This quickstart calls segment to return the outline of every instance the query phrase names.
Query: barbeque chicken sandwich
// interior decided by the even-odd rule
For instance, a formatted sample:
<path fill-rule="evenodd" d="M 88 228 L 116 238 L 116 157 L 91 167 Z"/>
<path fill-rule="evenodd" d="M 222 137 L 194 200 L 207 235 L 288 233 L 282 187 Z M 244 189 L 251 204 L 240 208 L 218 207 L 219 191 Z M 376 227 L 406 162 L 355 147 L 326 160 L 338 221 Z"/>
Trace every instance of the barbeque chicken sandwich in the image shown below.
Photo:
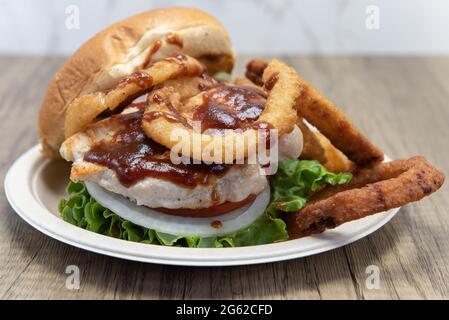
<path fill-rule="evenodd" d="M 94 36 L 72 56 L 55 76 L 42 105 L 39 122 L 40 136 L 44 154 L 52 158 L 60 157 L 72 163 L 67 199 L 61 199 L 59 210 L 64 220 L 91 231 L 123 239 L 153 244 L 198 247 L 226 247 L 271 243 L 318 233 L 346 222 L 418 200 L 441 187 L 445 177 L 422 157 L 383 163 L 383 153 L 367 139 L 339 108 L 322 96 L 292 68 L 277 59 L 270 61 L 254 60 L 248 63 L 245 77 L 231 79 L 235 56 L 228 33 L 218 21 L 201 11 L 187 8 L 170 8 L 156 10 L 134 16 L 115 24 Z"/>

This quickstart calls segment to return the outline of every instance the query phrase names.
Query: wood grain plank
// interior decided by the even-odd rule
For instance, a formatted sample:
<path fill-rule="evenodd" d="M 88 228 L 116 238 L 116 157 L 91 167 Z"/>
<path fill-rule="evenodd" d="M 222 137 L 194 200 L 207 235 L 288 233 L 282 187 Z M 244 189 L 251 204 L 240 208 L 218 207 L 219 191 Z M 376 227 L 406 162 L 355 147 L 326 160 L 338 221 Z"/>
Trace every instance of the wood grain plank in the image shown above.
<path fill-rule="evenodd" d="M 7 299 L 25 298 L 62 299 L 192 299 L 200 298 L 245 299 L 410 299 L 449 299 L 449 214 L 449 195 L 447 185 L 440 192 L 417 204 L 408 205 L 387 225 L 375 233 L 346 247 L 315 256 L 283 262 L 251 266 L 210 268 L 177 267 L 138 263 L 102 256 L 71 247 L 46 237 L 23 222 L 7 204 L 3 188 L 0 193 L 0 298 Z M 406 157 L 417 154 L 424 154 L 445 172 L 449 172 L 447 140 L 449 133 L 449 84 L 446 79 L 449 72 L 449 58 L 414 58 L 282 57 L 327 96 L 339 104 L 373 141 L 394 158 Z M 2 132 L 0 143 L 3 151 L 0 157 L 0 177 L 2 181 L 9 166 L 19 155 L 37 142 L 36 124 L 39 106 L 49 81 L 64 60 L 40 57 L 24 58 L 0 57 L 0 120 Z M 78 265 L 81 272 L 81 286 L 79 290 L 68 290 L 65 286 L 66 277 L 65 268 L 69 265 Z M 380 273 L 380 289 L 371 291 L 365 286 L 366 268 L 371 265 L 379 266 Z M 241 73 L 248 58 L 242 56 L 237 65 L 237 73 Z"/>

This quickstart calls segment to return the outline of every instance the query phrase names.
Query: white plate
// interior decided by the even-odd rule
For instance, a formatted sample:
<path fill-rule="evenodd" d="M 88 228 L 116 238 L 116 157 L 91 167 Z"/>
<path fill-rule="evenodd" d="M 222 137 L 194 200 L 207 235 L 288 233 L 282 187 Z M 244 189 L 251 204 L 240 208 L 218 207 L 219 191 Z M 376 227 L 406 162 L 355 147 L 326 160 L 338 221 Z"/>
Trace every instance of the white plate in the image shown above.
<path fill-rule="evenodd" d="M 331 250 L 353 242 L 366 236 L 375 231 L 385 224 L 397 213 L 398 209 L 375 215 L 345 224 L 337 228 L 318 235 L 272 244 L 247 247 L 231 248 L 189 248 L 171 247 L 143 244 L 116 239 L 91 232 L 67 223 L 60 218 L 57 208 L 57 204 L 60 198 L 65 196 L 65 187 L 68 181 L 69 165 L 64 161 L 51 161 L 41 156 L 40 146 L 38 145 L 29 150 L 16 160 L 7 173 L 5 181 L 5 188 L 7 199 L 16 212 L 28 223 L 38 230 L 51 237 L 68 244 L 94 252 L 116 257 L 143 262 L 176 265 L 201 266 L 220 266 L 253 264 L 271 262 L 303 257 Z"/>

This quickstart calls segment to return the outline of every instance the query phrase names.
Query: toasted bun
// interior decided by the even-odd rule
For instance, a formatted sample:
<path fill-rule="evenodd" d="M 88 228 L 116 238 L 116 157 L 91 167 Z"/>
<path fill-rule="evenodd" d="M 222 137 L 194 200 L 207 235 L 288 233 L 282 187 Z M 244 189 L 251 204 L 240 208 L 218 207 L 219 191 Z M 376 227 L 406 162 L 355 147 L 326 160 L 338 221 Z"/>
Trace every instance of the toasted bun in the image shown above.
<path fill-rule="evenodd" d="M 118 80 L 140 68 L 146 63 L 159 60 L 181 51 L 186 54 L 196 58 L 208 67 L 209 72 L 223 71 L 230 72 L 233 67 L 235 56 L 228 33 L 218 21 L 204 12 L 196 9 L 179 7 L 175 8 L 159 9 L 136 15 L 114 24 L 96 35 L 87 42 L 73 54 L 54 77 L 42 104 L 39 119 L 39 132 L 44 154 L 53 158 L 60 158 L 59 151 L 61 143 L 65 140 L 64 131 L 64 124 L 67 105 L 74 99 L 81 95 L 109 88 L 116 84 Z M 154 54 L 150 54 L 158 41 L 160 47 Z"/>

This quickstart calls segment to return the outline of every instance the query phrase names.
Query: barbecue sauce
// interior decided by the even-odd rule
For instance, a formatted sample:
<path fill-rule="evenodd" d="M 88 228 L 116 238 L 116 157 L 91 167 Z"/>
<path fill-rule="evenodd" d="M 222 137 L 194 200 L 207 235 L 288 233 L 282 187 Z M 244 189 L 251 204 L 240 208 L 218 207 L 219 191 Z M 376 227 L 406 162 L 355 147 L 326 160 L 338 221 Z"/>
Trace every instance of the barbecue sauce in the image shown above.
<path fill-rule="evenodd" d="M 129 105 L 140 110 L 132 113 L 112 115 L 120 122 L 122 128 L 109 141 L 101 141 L 90 149 L 84 156 L 84 160 L 108 167 L 115 172 L 121 184 L 128 187 L 147 177 L 152 177 L 166 180 L 189 187 L 210 183 L 211 177 L 224 175 L 231 165 L 217 164 L 173 164 L 170 158 L 170 150 L 147 137 L 141 126 L 142 118 L 149 120 L 160 117 L 165 117 L 168 121 L 181 123 L 185 126 L 190 126 L 186 119 L 180 115 L 171 103 L 156 94 L 151 97 L 155 103 L 165 103 L 168 107 L 168 112 L 153 111 L 144 113 L 145 107 L 147 107 L 147 99 L 139 99 Z M 257 120 L 264 110 L 267 96 L 264 91 L 256 88 L 240 86 L 226 86 L 219 81 L 208 81 L 210 85 L 201 89 L 205 90 L 203 102 L 193 111 L 192 120 L 201 122 L 201 128 L 202 132 L 208 129 L 261 129 L 267 131 L 272 128 L 270 124 Z M 134 83 L 142 87 L 152 82 L 152 78 L 145 72 L 140 71 L 121 81 L 119 85 Z M 185 57 L 181 54 L 172 58 L 182 64 Z M 276 82 L 276 76 L 270 82 Z M 208 76 L 203 74 L 203 78 Z"/>
<path fill-rule="evenodd" d="M 245 129 L 253 126 L 265 108 L 266 96 L 263 91 L 255 88 L 239 86 L 220 86 L 208 91 L 204 93 L 203 103 L 197 108 L 193 114 L 193 120 L 197 121 L 201 121 L 201 128 L 202 132 L 208 129 Z"/>
<path fill-rule="evenodd" d="M 279 73 L 275 72 L 270 76 L 264 84 L 264 88 L 268 91 L 271 91 L 278 80 L 279 78 Z"/>
<path fill-rule="evenodd" d="M 200 184 L 208 184 L 211 177 L 223 175 L 228 169 L 230 165 L 214 164 L 182 164 L 174 165 L 170 159 L 170 150 L 148 138 L 141 128 L 141 122 L 144 110 L 140 108 L 141 110 L 132 113 L 115 115 L 111 116 L 119 120 L 122 128 L 108 141 L 103 141 L 92 147 L 84 156 L 84 160 L 89 162 L 94 163 L 108 167 L 116 173 L 119 180 L 122 185 L 129 187 L 146 177 L 151 177 L 165 179 L 175 183 L 189 187 L 194 187 Z"/>
<path fill-rule="evenodd" d="M 153 79 L 149 74 L 144 71 L 136 71 L 128 77 L 124 78 L 118 82 L 118 83 L 117 87 L 120 88 L 132 83 L 135 84 L 141 88 L 150 88 L 153 83 Z"/>
<path fill-rule="evenodd" d="M 198 89 L 201 91 L 206 91 L 216 87 L 223 86 L 225 86 L 224 85 L 223 81 L 220 80 L 213 77 L 209 75 L 205 72 L 204 71 L 201 75 L 201 77 L 204 81 L 199 83 L 198 85 Z"/>
<path fill-rule="evenodd" d="M 146 68 L 150 63 L 153 57 L 161 47 L 162 45 L 162 41 L 160 40 L 158 40 L 154 42 L 152 46 L 143 63 L 142 64 L 142 68 Z"/>
<path fill-rule="evenodd" d="M 222 222 L 218 220 L 215 220 L 210 223 L 211 227 L 216 228 L 214 229 L 218 229 L 222 227 Z"/>
<path fill-rule="evenodd" d="M 178 111 L 172 104 L 169 100 L 163 97 L 156 93 L 152 97 L 153 102 L 157 104 L 165 104 L 168 108 L 170 112 L 160 111 L 150 111 L 145 113 L 143 117 L 145 120 L 149 121 L 153 120 L 157 118 L 164 118 L 168 121 L 173 123 L 180 123 L 187 127 L 191 127 L 185 118 L 180 115 Z"/>
<path fill-rule="evenodd" d="M 167 44 L 168 43 L 177 46 L 182 49 L 183 47 L 183 43 L 182 39 L 179 38 L 179 36 L 173 33 L 168 33 L 166 37 Z"/>

